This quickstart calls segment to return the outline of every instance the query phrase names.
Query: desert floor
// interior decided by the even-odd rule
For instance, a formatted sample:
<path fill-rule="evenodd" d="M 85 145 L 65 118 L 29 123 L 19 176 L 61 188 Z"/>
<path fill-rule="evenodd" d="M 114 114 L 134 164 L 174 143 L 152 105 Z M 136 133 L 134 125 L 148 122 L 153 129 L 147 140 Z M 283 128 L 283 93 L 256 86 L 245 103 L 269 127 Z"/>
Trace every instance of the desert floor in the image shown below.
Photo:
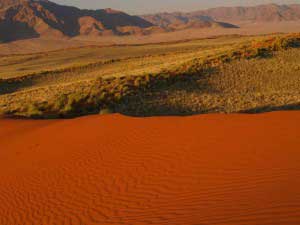
<path fill-rule="evenodd" d="M 67 53 L 70 48 L 75 48 L 87 46 L 105 46 L 126 45 L 124 46 L 133 45 L 138 45 L 158 43 L 166 43 L 190 40 L 208 38 L 227 35 L 261 35 L 275 33 L 285 33 L 300 32 L 300 23 L 297 21 L 286 21 L 288 22 L 260 23 L 245 23 L 239 24 L 235 22 L 234 23 L 241 27 L 237 29 L 235 28 L 213 28 L 193 29 L 189 29 L 172 32 L 152 34 L 153 35 L 141 35 L 119 36 L 97 37 L 81 36 L 74 38 L 69 38 L 54 40 L 56 39 L 50 39 L 40 38 L 15 41 L 13 42 L 0 44 L 0 56 L 6 55 L 23 54 L 27 54 L 52 51 L 64 49 Z"/>
<path fill-rule="evenodd" d="M 95 224 L 136 225 L 154 224 L 191 225 L 258 225 L 300 225 L 300 111 L 249 115 L 204 115 L 189 117 L 170 117 L 138 118 L 126 117 L 121 115 L 91 116 L 68 120 L 37 121 L 0 119 L 0 225 L 91 225 Z"/>

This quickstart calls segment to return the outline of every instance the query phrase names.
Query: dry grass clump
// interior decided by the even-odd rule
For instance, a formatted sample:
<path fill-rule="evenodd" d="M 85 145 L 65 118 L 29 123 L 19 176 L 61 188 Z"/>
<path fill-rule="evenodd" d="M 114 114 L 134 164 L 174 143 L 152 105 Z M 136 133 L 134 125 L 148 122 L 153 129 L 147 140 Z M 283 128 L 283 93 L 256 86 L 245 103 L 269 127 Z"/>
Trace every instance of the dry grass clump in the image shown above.
<path fill-rule="evenodd" d="M 4 79 L 0 79 L 0 83 L 1 87 L 0 94 L 12 93 L 13 92 L 23 88 L 30 87 L 34 86 L 39 83 L 45 83 L 49 84 L 53 80 L 60 82 L 66 82 L 75 78 L 75 74 L 83 74 L 96 68 L 106 65 L 114 63 L 120 61 L 119 59 L 112 59 L 110 60 L 102 61 L 91 63 L 80 65 L 73 66 L 65 68 L 53 70 L 45 70 L 28 74 L 27 75 L 10 78 Z"/>
<path fill-rule="evenodd" d="M 275 51 L 286 50 L 290 48 L 296 48 L 300 47 L 300 34 L 291 34 L 286 36 L 269 37 L 258 41 L 254 41 L 249 44 L 243 45 L 237 48 L 231 49 L 221 53 L 203 58 L 195 58 L 185 63 L 184 63 L 175 70 L 176 73 L 199 74 L 206 70 L 211 70 L 225 63 L 231 62 L 235 60 L 246 59 L 250 59 L 271 57 Z"/>
<path fill-rule="evenodd" d="M 213 55 L 205 57 L 197 57 L 173 68 L 163 69 L 159 72 L 119 77 L 99 78 L 85 88 L 67 93 L 63 92 L 54 98 L 39 102 L 32 102 L 13 109 L 6 108 L 6 114 L 45 118 L 70 117 L 102 112 L 106 110 L 110 112 L 122 112 L 135 115 L 170 114 L 185 114 L 205 112 L 228 112 L 239 111 L 257 107 L 262 104 L 257 104 L 265 96 L 264 104 L 269 103 L 273 105 L 285 102 L 273 99 L 272 95 L 281 95 L 286 99 L 286 91 L 295 80 L 288 77 L 287 85 L 278 87 L 281 79 L 286 79 L 285 75 L 277 76 L 265 87 L 263 81 L 277 62 L 270 61 L 276 52 L 285 52 L 289 49 L 300 47 L 300 34 L 291 35 L 268 38 L 261 41 L 254 41 L 248 44 Z M 264 67 L 254 65 L 247 67 L 252 61 L 259 62 L 267 62 Z M 289 74 L 295 72 L 286 66 L 280 69 Z M 293 60 L 286 55 L 279 55 L 280 60 Z M 277 93 L 268 90 L 276 86 Z M 298 99 L 298 93 L 294 92 L 296 97 L 290 100 Z M 257 82 L 262 82 L 259 90 Z M 292 58 L 298 57 L 296 52 Z"/>
<path fill-rule="evenodd" d="M 296 49 L 289 49 L 291 50 L 277 52 L 272 58 L 256 59 L 249 60 L 243 59 L 226 64 L 224 64 L 213 73 L 204 75 L 194 81 L 183 84 L 178 83 L 166 88 L 146 93 L 142 93 L 138 96 L 131 97 L 126 101 L 131 104 L 120 104 L 118 111 L 130 115 L 142 116 L 163 115 L 186 115 L 204 113 L 211 113 L 254 112 L 263 112 L 277 110 L 300 109 L 300 50 Z"/>

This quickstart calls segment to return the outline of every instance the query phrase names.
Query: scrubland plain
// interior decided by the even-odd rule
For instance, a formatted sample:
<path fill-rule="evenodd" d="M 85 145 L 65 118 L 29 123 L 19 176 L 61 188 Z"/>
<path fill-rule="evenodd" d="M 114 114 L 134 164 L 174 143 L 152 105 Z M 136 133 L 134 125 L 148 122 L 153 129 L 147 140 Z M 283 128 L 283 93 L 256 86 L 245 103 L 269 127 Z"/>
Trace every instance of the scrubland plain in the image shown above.
<path fill-rule="evenodd" d="M 97 47 L 88 47 L 71 49 L 67 51 L 56 51 L 23 55 L 14 55 L 2 56 L 1 65 L 3 69 L 0 73 L 1 80 L 0 101 L 0 109 L 4 115 L 29 117 L 50 118 L 71 117 L 102 112 L 117 112 L 130 115 L 141 116 L 164 115 L 185 115 L 212 112 L 261 112 L 279 109 L 297 109 L 299 105 L 299 80 L 300 38 L 299 34 L 275 34 L 258 36 L 226 36 L 208 39 L 171 43 L 130 46 Z"/>

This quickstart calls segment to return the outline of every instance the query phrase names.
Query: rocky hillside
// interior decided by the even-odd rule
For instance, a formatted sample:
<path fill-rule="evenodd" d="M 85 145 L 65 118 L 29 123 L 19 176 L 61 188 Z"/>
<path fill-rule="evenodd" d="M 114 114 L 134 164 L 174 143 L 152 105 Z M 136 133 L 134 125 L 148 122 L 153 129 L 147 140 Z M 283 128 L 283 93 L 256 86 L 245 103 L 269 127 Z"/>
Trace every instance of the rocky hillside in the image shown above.
<path fill-rule="evenodd" d="M 126 35 L 137 34 L 141 35 L 187 29 L 216 28 L 238 28 L 238 24 L 245 22 L 267 22 L 296 21 L 300 20 L 300 5 L 279 5 L 273 4 L 250 7 L 224 7 L 186 13 L 162 13 L 140 16 L 132 16 L 120 11 L 109 9 L 89 10 L 79 9 L 75 7 L 59 5 L 46 0 L 0 0 L 0 42 L 7 42 L 17 40 L 43 37 L 41 38 L 53 39 L 70 38 L 78 36 L 97 36 Z"/>
<path fill-rule="evenodd" d="M 228 7 L 216 8 L 203 11 L 194 12 L 192 15 L 196 16 L 202 15 L 209 16 L 217 20 L 230 22 L 234 21 L 243 22 L 241 21 L 262 22 L 272 22 L 289 21 L 293 21 L 300 20 L 300 4 L 286 5 L 269 4 L 267 5 L 262 5 L 251 7 Z"/>
<path fill-rule="evenodd" d="M 228 23 L 216 21 L 211 17 L 199 15 L 189 16 L 179 13 L 171 14 L 165 14 L 150 15 L 142 17 L 129 15 L 123 12 L 111 9 L 89 10 L 79 9 L 75 7 L 65 6 L 54 3 L 47 0 L 0 0 L 0 42 L 7 42 L 17 40 L 42 37 L 43 38 L 54 39 L 69 38 L 79 36 L 97 36 L 126 35 L 137 34 L 141 35 L 193 28 L 197 29 L 202 28 L 215 27 L 232 28 L 237 26 Z"/>
<path fill-rule="evenodd" d="M 46 0 L 0 0 L 0 40 L 5 41 L 10 41 L 38 37 L 57 38 L 68 37 L 72 37 L 80 35 L 124 35 L 140 33 L 141 34 L 146 34 L 157 30 L 158 28 L 151 23 L 137 16 L 131 16 L 125 13 L 111 9 L 93 10 L 83 10 L 73 7 L 59 5 Z"/>
<path fill-rule="evenodd" d="M 194 23 L 204 24 L 208 26 L 218 25 L 228 27 L 233 27 L 230 23 L 237 24 L 244 22 L 253 22 L 257 23 L 262 22 L 272 22 L 291 21 L 295 21 L 300 20 L 300 4 L 284 5 L 270 4 L 265 5 L 261 5 L 250 7 L 224 7 L 214 8 L 206 10 L 202 10 L 188 13 L 161 13 L 150 15 L 146 15 L 142 17 L 152 23 L 168 27 L 177 27 L 178 23 L 184 26 L 189 26 Z M 221 23 L 215 21 L 222 21 Z"/>
<path fill-rule="evenodd" d="M 194 14 L 175 12 L 177 13 L 161 13 L 150 15 L 145 15 L 141 17 L 154 24 L 170 31 L 176 30 L 180 30 L 190 28 L 204 28 L 215 27 L 232 28 L 236 28 L 238 27 L 234 25 L 229 23 L 219 22 L 213 19 L 212 17 L 204 15 L 192 15 Z"/>

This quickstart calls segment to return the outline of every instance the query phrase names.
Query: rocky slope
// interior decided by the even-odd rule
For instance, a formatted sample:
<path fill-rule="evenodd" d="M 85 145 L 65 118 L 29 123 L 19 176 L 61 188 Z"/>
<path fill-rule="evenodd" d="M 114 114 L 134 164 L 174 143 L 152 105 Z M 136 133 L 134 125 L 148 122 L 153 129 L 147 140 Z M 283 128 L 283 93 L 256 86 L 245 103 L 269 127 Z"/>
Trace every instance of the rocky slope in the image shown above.
<path fill-rule="evenodd" d="M 111 9 L 93 10 L 83 10 L 73 7 L 59 5 L 46 0 L 34 1 L 36 0 L 0 0 L 0 40 L 5 41 L 9 41 L 28 38 L 41 37 L 53 38 L 72 37 L 80 35 L 124 35 L 136 33 L 145 34 L 157 29 L 149 22 L 137 16 L 131 16 L 125 13 Z"/>
<path fill-rule="evenodd" d="M 194 15 L 186 13 L 176 12 L 174 13 L 161 13 L 150 15 L 145 15 L 141 17 L 144 18 L 144 19 L 156 25 L 171 31 L 176 30 L 180 30 L 190 28 L 204 28 L 215 27 L 232 28 L 236 28 L 238 27 L 234 25 L 229 23 L 219 22 L 213 19 L 212 17 L 204 15 Z"/>
<path fill-rule="evenodd" d="M 149 15 L 137 16 L 132 16 L 120 11 L 111 9 L 89 10 L 79 9 L 75 7 L 59 5 L 46 0 L 0 0 L 0 42 L 7 42 L 17 40 L 35 38 L 40 37 L 50 39 L 55 39 L 70 38 L 79 36 L 96 37 L 94 36 L 129 35 L 136 34 L 141 35 L 187 29 L 217 28 L 238 28 L 238 25 L 248 21 L 252 23 L 263 22 L 297 21 L 300 20 L 300 4 L 286 5 L 279 5 L 273 4 L 250 7 L 223 7 L 187 13 L 175 12 L 177 13 L 161 13 Z"/>
<path fill-rule="evenodd" d="M 300 20 L 300 4 L 283 5 L 271 4 L 261 5 L 250 7 L 221 7 L 187 13 L 182 13 L 178 12 L 174 13 L 161 13 L 141 16 L 145 19 L 155 24 L 164 26 L 169 27 L 177 26 L 177 24 L 184 24 L 188 27 L 190 23 L 203 23 L 207 25 L 211 22 L 211 25 L 219 25 L 227 27 L 233 27 L 230 23 L 237 24 L 244 22 L 272 22 L 291 21 L 295 21 Z M 222 21 L 221 23 L 215 21 Z"/>

